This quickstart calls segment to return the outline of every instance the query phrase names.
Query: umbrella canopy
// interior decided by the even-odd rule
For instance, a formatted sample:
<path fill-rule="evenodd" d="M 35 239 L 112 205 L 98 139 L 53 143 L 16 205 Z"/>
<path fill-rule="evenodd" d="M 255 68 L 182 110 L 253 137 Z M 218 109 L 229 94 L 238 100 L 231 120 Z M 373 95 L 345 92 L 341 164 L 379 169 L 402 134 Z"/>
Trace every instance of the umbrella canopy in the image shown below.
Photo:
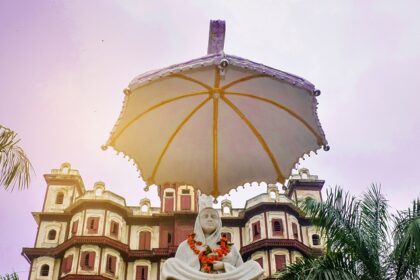
<path fill-rule="evenodd" d="M 225 26 L 223 21 L 211 21 L 208 55 L 203 57 L 155 71 L 148 72 L 133 79 L 126 90 L 122 111 L 104 148 L 110 146 L 134 160 L 147 185 L 171 183 L 188 184 L 216 197 L 248 182 L 284 183 L 299 160 L 305 155 L 322 147 L 328 149 L 327 142 L 316 113 L 317 107 L 316 96 L 320 94 L 311 83 L 297 76 L 278 70 L 235 56 L 224 54 L 223 50 Z"/>

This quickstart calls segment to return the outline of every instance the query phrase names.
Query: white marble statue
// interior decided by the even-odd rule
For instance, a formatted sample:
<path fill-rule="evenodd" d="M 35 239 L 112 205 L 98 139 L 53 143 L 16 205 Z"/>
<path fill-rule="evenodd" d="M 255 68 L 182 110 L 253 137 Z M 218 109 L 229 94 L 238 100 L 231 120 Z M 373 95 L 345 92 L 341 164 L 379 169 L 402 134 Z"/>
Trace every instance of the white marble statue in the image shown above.
<path fill-rule="evenodd" d="M 244 263 L 238 250 L 234 245 L 226 246 L 227 242 L 226 238 L 221 238 L 221 219 L 217 211 L 209 207 L 201 209 L 196 219 L 194 230 L 194 234 L 180 244 L 177 250 L 175 257 L 166 260 L 162 268 L 161 275 L 161 280 L 202 280 L 207 279 L 240 280 L 248 280 L 261 279 L 263 271 L 258 263 L 251 260 Z M 211 264 L 206 264 L 206 260 L 201 257 L 201 262 L 199 256 L 207 249 L 206 257 L 212 257 L 216 259 Z"/>

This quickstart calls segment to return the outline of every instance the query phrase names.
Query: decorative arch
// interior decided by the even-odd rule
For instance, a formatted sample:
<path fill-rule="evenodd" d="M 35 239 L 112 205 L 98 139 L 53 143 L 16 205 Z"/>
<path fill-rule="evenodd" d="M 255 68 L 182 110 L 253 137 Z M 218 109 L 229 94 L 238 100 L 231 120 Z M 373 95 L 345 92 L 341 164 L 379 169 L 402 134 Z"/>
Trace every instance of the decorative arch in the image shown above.
<path fill-rule="evenodd" d="M 134 263 L 134 271 L 132 280 L 142 279 L 149 280 L 151 279 L 151 274 L 150 276 L 151 270 L 151 265 L 150 261 L 146 260 L 136 260 Z"/>
<path fill-rule="evenodd" d="M 50 272 L 50 266 L 47 264 L 43 264 L 40 269 L 40 272 L 39 276 L 44 277 L 48 277 Z"/>
<path fill-rule="evenodd" d="M 138 242 L 138 249 L 141 250 L 151 250 L 152 248 L 151 243 L 153 230 L 149 227 L 142 227 L 137 230 Z"/>
<path fill-rule="evenodd" d="M 167 188 L 164 190 L 163 197 L 163 212 L 170 213 L 175 211 L 175 189 L 173 188 Z"/>
<path fill-rule="evenodd" d="M 141 214 L 146 214 L 146 215 L 150 213 L 150 208 L 151 206 L 150 199 L 146 198 L 142 198 L 144 199 L 141 199 L 139 204 L 140 206 L 140 210 Z"/>
<path fill-rule="evenodd" d="M 177 209 L 181 210 L 182 211 L 191 211 L 193 210 L 194 202 L 194 189 L 192 186 L 186 185 L 182 185 L 178 187 L 177 198 Z"/>
<path fill-rule="evenodd" d="M 105 190 L 105 183 L 101 181 L 96 181 L 94 185 L 93 190 L 95 194 L 95 196 L 102 196 L 102 195 Z"/>
<path fill-rule="evenodd" d="M 119 240 L 122 238 L 125 224 L 125 221 L 123 217 L 113 212 L 108 212 L 108 215 L 106 223 L 106 233 L 110 236 Z"/>
<path fill-rule="evenodd" d="M 38 258 L 37 258 L 34 263 L 35 265 L 34 267 L 35 271 L 35 278 L 44 279 L 51 279 L 51 276 L 54 270 L 55 259 L 51 257 L 43 256 Z M 44 267 L 45 271 L 47 267 L 43 265 L 48 265 L 48 275 L 46 276 L 42 276 L 41 271 L 41 269 Z"/>
<path fill-rule="evenodd" d="M 44 233 L 45 234 L 44 239 L 45 242 L 52 243 L 57 242 L 59 238 L 61 226 L 62 225 L 57 222 L 56 223 L 52 223 L 45 226 Z"/>
<path fill-rule="evenodd" d="M 118 266 L 120 259 L 120 255 L 114 252 L 108 250 L 108 251 L 105 252 L 105 260 L 104 258 L 105 264 L 105 272 L 112 275 L 117 275 L 118 273 Z"/>
<path fill-rule="evenodd" d="M 274 184 L 268 184 L 267 187 L 267 194 L 269 195 L 270 199 L 275 200 L 277 200 L 279 197 L 279 192 L 278 187 Z"/>
<path fill-rule="evenodd" d="M 221 210 L 222 216 L 228 216 L 232 215 L 232 204 L 230 200 L 226 199 L 221 202 Z"/>

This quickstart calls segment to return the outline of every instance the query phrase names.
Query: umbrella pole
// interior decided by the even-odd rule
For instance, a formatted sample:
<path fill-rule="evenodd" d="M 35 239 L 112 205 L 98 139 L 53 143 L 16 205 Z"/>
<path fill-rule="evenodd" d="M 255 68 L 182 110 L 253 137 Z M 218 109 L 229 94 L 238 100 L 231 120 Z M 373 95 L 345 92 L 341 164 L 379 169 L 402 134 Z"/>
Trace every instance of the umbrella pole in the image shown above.
<path fill-rule="evenodd" d="M 208 45 L 208 49 L 207 53 L 208 55 L 223 52 L 225 36 L 225 21 L 221 20 L 211 20 L 210 23 L 209 38 Z"/>

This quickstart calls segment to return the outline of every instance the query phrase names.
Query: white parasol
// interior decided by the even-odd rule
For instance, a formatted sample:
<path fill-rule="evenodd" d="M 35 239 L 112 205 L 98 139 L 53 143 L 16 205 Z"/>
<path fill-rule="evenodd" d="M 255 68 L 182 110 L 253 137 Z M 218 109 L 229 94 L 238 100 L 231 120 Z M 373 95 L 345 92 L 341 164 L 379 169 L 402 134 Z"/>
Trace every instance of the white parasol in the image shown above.
<path fill-rule="evenodd" d="M 225 21 L 211 21 L 208 56 L 143 74 L 133 79 L 126 90 L 122 111 L 104 148 L 110 146 L 134 160 L 147 185 L 171 183 L 188 184 L 216 197 L 248 182 L 284 183 L 297 163 L 304 155 L 322 148 L 328 150 L 327 142 L 316 113 L 317 107 L 316 96 L 320 94 L 311 83 L 297 76 L 278 70 L 235 56 L 224 54 L 223 49 L 225 29 Z"/>

